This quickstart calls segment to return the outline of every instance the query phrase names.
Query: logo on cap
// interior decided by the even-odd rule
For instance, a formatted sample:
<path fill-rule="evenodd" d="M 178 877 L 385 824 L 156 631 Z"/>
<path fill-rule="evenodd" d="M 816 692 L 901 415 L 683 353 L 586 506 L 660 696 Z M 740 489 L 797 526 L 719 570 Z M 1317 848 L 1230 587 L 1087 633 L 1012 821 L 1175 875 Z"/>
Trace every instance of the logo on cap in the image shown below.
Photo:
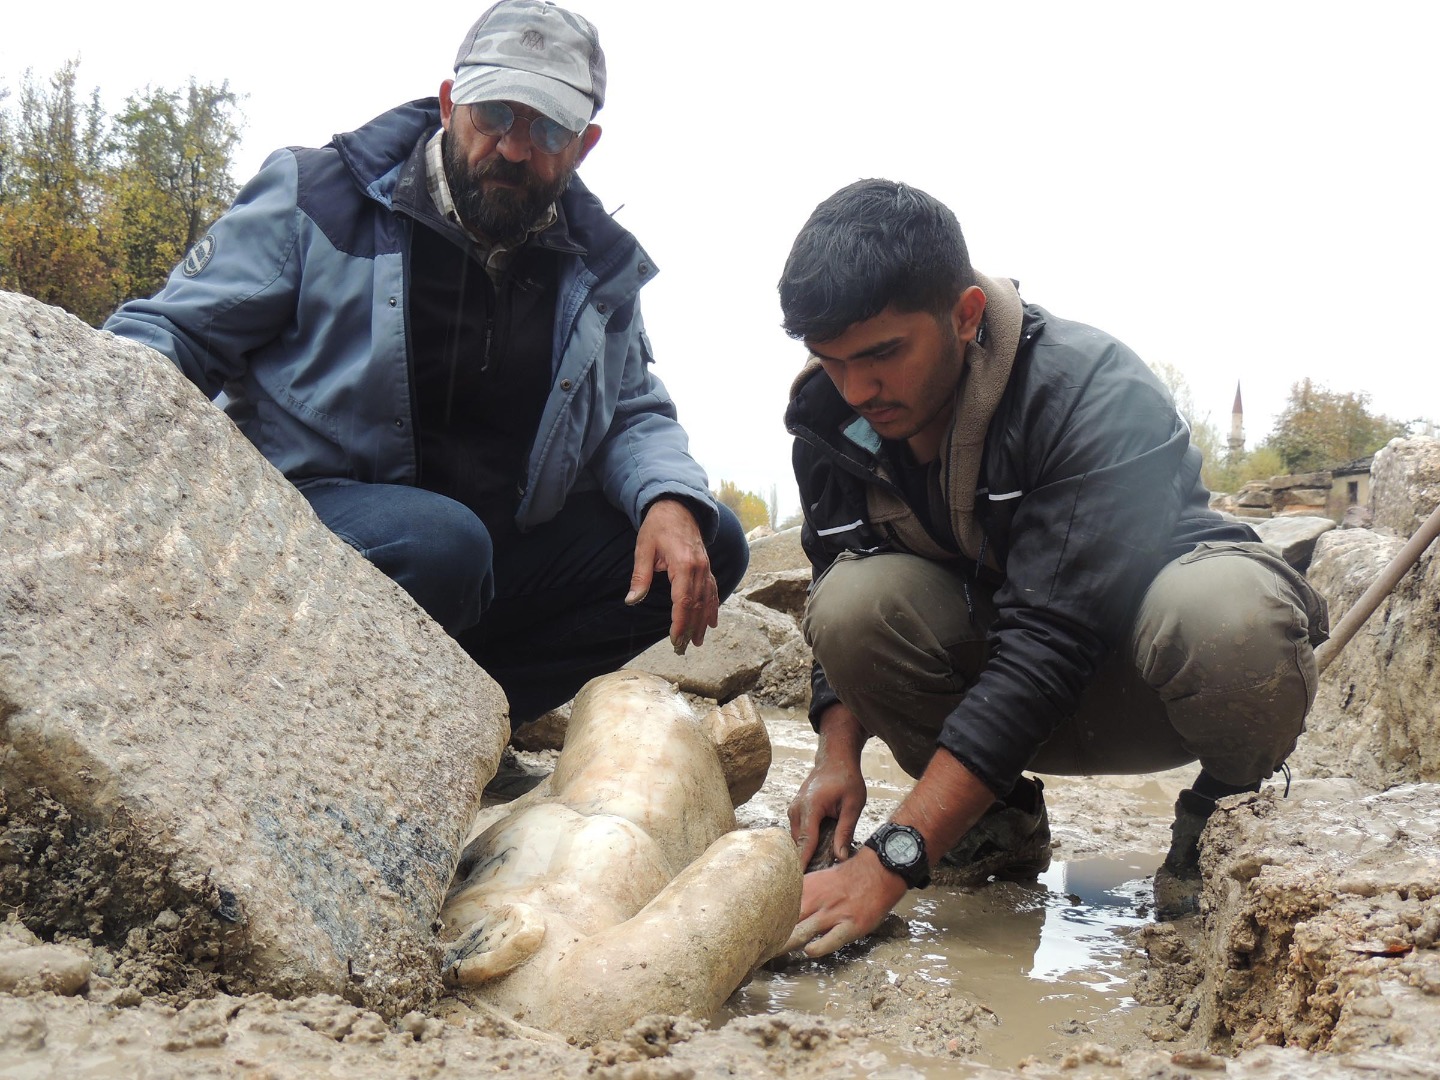
<path fill-rule="evenodd" d="M 533 51 L 542 51 L 545 47 L 544 37 L 539 31 L 531 29 L 526 31 L 521 38 L 521 44 L 525 47 Z"/>

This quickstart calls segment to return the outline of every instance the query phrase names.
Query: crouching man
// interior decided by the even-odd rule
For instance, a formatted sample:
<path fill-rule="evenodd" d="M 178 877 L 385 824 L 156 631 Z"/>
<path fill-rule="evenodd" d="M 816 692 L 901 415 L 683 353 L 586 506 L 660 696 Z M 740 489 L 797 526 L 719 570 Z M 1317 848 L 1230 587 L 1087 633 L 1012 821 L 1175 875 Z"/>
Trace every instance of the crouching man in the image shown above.
<path fill-rule="evenodd" d="M 1177 800 L 1172 846 L 1155 880 L 1161 917 L 1194 911 L 1199 883 L 1197 839 L 1219 796 L 1257 789 L 1291 753 L 1316 690 L 1313 646 L 1325 637 L 1324 601 L 1247 527 L 1211 512 L 1186 423 L 1153 373 L 1119 340 L 1021 300 L 1014 283 L 974 271 L 956 215 L 934 198 L 904 184 L 871 179 L 847 186 L 818 206 L 796 239 L 779 286 L 785 330 L 811 351 L 786 413 L 804 514 L 803 542 L 815 573 L 803 626 L 815 656 L 811 718 L 820 736 L 815 763 L 789 809 L 792 834 L 809 864 L 828 819 L 837 825 L 822 854 L 840 862 L 806 876 L 801 919 L 789 946 L 822 955 L 870 932 L 907 890 L 925 886 L 938 863 L 951 881 L 979 883 L 994 875 L 1033 875 L 1049 864 L 1050 838 L 1040 782 L 1021 771 L 1070 775 L 1148 772 L 1199 760 L 1199 775 Z M 848 858 L 865 791 L 860 750 L 871 735 L 882 740 L 917 783 L 888 822 Z"/>

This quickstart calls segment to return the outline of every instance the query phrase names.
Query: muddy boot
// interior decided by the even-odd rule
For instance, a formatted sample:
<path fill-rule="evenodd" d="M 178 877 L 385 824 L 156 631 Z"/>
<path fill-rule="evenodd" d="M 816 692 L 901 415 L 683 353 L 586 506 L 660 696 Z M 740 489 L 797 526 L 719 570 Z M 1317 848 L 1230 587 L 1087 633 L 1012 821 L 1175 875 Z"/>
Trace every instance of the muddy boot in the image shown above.
<path fill-rule="evenodd" d="M 935 863 L 932 876 L 939 885 L 979 886 L 993 877 L 1003 880 L 1020 881 L 1033 880 L 1050 866 L 1052 852 L 1051 837 L 1043 795 L 1043 783 L 1038 777 L 1028 778 L 1022 776 L 1005 799 L 993 805 L 967 834 Z"/>
<path fill-rule="evenodd" d="M 1157 921 L 1167 921 L 1197 913 L 1199 909 L 1199 897 L 1202 881 L 1199 863 L 1199 838 L 1215 806 L 1215 801 L 1189 788 L 1180 792 L 1175 805 L 1175 818 L 1172 824 L 1172 842 L 1164 862 L 1155 874 L 1154 885 L 1155 914 Z"/>

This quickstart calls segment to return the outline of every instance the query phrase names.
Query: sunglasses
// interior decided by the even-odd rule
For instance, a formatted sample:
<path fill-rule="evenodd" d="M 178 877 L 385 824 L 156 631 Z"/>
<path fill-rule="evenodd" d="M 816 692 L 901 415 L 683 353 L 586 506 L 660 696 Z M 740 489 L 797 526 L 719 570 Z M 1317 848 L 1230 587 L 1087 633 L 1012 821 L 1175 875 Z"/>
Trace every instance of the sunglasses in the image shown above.
<path fill-rule="evenodd" d="M 488 137 L 498 139 L 507 134 L 518 120 L 527 123 L 529 139 L 533 147 L 543 153 L 551 155 L 558 154 L 564 150 L 578 137 L 578 133 L 571 131 L 556 121 L 542 115 L 531 118 L 517 117 L 509 105 L 499 100 L 468 104 L 468 114 L 473 125 L 478 132 Z"/>

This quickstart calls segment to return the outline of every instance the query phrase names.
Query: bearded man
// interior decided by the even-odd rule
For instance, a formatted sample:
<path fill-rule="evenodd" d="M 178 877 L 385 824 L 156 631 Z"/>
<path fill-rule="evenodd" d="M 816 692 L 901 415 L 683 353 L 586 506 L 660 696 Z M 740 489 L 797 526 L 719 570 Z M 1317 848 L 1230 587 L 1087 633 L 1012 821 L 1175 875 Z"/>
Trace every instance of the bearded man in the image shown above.
<path fill-rule="evenodd" d="M 531 721 L 668 634 L 678 650 L 702 641 L 746 567 L 747 549 L 736 517 L 714 501 L 663 385 L 654 377 L 637 292 L 655 273 L 654 263 L 575 175 L 602 133 L 592 119 L 605 100 L 606 68 L 595 28 L 581 16 L 540 0 L 501 0 L 473 25 L 437 98 L 411 101 L 318 148 L 276 151 L 153 298 L 125 303 L 105 327 L 168 355 L 300 490 L 325 524 L 405 588 L 505 688 L 513 725 Z"/>

